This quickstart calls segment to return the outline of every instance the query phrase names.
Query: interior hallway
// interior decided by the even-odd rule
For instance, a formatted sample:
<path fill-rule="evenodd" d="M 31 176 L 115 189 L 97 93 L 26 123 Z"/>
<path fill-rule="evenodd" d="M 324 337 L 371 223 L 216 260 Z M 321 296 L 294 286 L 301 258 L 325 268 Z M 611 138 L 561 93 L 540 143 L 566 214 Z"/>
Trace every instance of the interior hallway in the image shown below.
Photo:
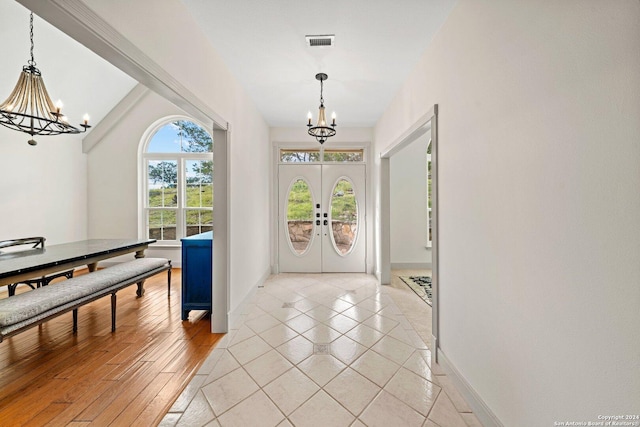
<path fill-rule="evenodd" d="M 380 286 L 375 277 L 363 274 L 281 274 L 270 277 L 241 311 L 241 318 L 234 329 L 221 340 L 165 417 L 162 426 L 406 426 L 452 427 L 480 426 L 479 422 L 445 374 L 431 359 L 431 353 L 425 341 L 430 335 L 430 308 L 413 291 L 394 280 L 393 286 Z"/>

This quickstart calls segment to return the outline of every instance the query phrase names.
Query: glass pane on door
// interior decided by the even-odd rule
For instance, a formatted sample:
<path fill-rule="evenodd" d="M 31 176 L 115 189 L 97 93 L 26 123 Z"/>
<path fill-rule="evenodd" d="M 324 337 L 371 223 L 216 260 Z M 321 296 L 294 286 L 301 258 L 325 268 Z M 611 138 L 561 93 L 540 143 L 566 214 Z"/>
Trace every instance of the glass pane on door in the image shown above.
<path fill-rule="evenodd" d="M 350 252 L 356 239 L 358 210 L 354 186 L 348 179 L 343 177 L 338 180 L 333 189 L 331 199 L 331 235 L 334 248 L 340 255 L 345 255 Z"/>
<path fill-rule="evenodd" d="M 305 253 L 309 246 L 313 237 L 313 197 L 308 183 L 303 178 L 298 178 L 291 185 L 288 193 L 287 206 L 287 226 L 290 246 L 294 252 L 301 255 Z"/>

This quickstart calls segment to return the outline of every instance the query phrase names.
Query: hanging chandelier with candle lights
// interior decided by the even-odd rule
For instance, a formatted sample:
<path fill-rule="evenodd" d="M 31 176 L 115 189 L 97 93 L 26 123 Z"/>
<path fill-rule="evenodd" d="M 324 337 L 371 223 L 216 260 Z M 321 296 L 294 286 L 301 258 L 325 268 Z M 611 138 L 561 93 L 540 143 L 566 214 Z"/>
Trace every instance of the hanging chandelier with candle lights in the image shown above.
<path fill-rule="evenodd" d="M 83 118 L 83 123 L 78 126 L 84 128 L 81 130 L 69 124 L 67 118 L 61 112 L 63 106 L 60 100 L 55 105 L 48 94 L 40 71 L 36 66 L 33 53 L 34 48 L 33 35 L 33 13 L 30 13 L 30 39 L 31 45 L 29 62 L 23 68 L 17 83 L 10 95 L 0 106 L 0 124 L 11 129 L 27 133 L 33 137 L 27 142 L 33 146 L 38 143 L 32 138 L 36 135 L 44 135 L 75 134 L 83 132 L 90 128 L 88 124 L 89 116 L 85 114 Z"/>
<path fill-rule="evenodd" d="M 317 73 L 315 79 L 320 81 L 321 88 L 320 95 L 320 104 L 317 124 L 313 127 L 312 122 L 312 116 L 310 111 L 308 114 L 308 134 L 315 137 L 318 142 L 322 144 L 330 137 L 334 136 L 336 133 L 335 126 L 336 128 L 336 118 L 335 111 L 332 115 L 332 122 L 330 126 L 328 126 L 325 116 L 325 109 L 323 95 L 323 82 L 329 78 L 326 73 Z"/>

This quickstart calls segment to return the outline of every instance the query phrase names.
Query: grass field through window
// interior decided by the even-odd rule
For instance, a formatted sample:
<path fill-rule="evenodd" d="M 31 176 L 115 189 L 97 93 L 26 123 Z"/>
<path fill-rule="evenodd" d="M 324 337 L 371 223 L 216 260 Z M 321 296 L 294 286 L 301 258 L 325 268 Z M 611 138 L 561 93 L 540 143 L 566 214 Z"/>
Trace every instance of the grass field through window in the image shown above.
<path fill-rule="evenodd" d="M 148 224 L 150 237 L 162 240 L 174 240 L 177 223 L 177 188 L 169 188 L 149 189 L 149 211 Z M 188 185 L 186 189 L 185 211 L 185 223 L 187 231 L 187 236 L 212 229 L 213 184 Z"/>

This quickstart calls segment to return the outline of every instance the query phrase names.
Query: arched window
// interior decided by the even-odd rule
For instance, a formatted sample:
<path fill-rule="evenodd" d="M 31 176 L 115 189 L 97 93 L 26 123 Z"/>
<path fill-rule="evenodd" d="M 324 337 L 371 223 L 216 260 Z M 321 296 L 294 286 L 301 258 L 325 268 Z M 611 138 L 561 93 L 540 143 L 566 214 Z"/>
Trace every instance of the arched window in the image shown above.
<path fill-rule="evenodd" d="M 210 134 L 199 125 L 187 120 L 175 120 L 157 127 L 147 140 L 142 154 L 143 190 L 144 199 L 142 216 L 144 230 L 142 234 L 166 244 L 178 244 L 181 238 L 207 231 L 212 231 L 213 197 L 213 140 Z"/>

